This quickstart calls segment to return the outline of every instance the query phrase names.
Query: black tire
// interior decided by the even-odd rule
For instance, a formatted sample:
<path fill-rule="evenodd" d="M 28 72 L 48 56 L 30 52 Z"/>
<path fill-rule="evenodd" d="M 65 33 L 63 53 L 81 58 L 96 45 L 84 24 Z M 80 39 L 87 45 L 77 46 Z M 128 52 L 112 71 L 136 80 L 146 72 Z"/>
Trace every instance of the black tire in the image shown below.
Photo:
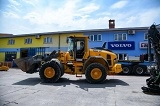
<path fill-rule="evenodd" d="M 90 83 L 103 83 L 106 79 L 107 74 L 106 71 L 105 67 L 101 64 L 99 63 L 93 63 L 91 64 L 87 67 L 85 72 L 86 80 Z M 93 69 L 95 69 L 96 68 L 100 69 L 98 71 L 101 73 L 100 78 L 96 79 L 98 78 L 93 78 L 93 75 L 90 75 L 93 73 Z"/>
<path fill-rule="evenodd" d="M 122 74 L 125 75 L 130 75 L 132 72 L 132 67 L 127 65 L 122 65 Z"/>
<path fill-rule="evenodd" d="M 147 67 L 144 65 L 135 65 L 133 68 L 134 74 L 137 75 L 145 75 L 143 74 L 147 71 Z"/>
<path fill-rule="evenodd" d="M 61 69 L 57 63 L 58 62 L 52 61 L 51 61 L 44 63 L 41 67 L 39 72 L 40 78 L 41 78 L 43 82 L 50 83 L 57 82 L 61 76 L 62 75 L 61 72 L 62 72 Z M 54 71 L 54 75 L 52 76 L 51 74 L 51 77 L 47 77 L 47 75 L 45 75 L 45 71 L 47 68 L 51 68 L 52 70 L 50 71 Z"/>
<path fill-rule="evenodd" d="M 60 61 L 56 61 L 59 66 L 61 70 L 61 78 L 64 74 L 64 68 L 62 64 L 61 65 Z"/>
<path fill-rule="evenodd" d="M 61 71 L 61 76 L 60 76 L 61 78 L 64 74 L 64 70 Z"/>

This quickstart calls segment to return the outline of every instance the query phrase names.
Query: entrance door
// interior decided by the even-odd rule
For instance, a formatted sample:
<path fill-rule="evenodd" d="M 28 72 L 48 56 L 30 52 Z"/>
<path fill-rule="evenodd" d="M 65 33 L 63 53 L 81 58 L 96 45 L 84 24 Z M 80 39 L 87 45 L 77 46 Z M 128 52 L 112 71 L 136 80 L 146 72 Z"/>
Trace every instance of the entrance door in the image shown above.
<path fill-rule="evenodd" d="M 16 59 L 17 53 L 18 52 L 5 52 L 5 61 L 13 61 L 13 59 Z"/>
<path fill-rule="evenodd" d="M 20 51 L 20 57 L 22 58 L 27 57 L 31 57 L 35 55 L 36 55 L 36 49 L 34 48 L 21 48 Z"/>
<path fill-rule="evenodd" d="M 45 48 L 43 47 L 39 47 L 37 48 L 21 48 L 20 51 L 20 57 L 22 58 L 27 57 L 31 57 L 35 55 L 40 55 L 44 56 L 45 52 Z"/>
<path fill-rule="evenodd" d="M 21 48 L 20 51 L 20 56 L 21 58 L 28 57 L 28 49 Z"/>

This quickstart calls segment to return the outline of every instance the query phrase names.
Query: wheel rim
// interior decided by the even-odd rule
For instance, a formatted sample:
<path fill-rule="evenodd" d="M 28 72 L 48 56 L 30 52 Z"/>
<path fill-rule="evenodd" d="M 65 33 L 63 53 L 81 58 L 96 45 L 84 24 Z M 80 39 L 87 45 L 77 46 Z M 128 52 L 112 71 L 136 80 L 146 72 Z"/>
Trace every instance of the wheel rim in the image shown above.
<path fill-rule="evenodd" d="M 137 74 L 142 74 L 143 73 L 143 69 L 140 67 L 139 66 L 136 70 Z"/>
<path fill-rule="evenodd" d="M 126 66 L 124 69 L 123 67 L 123 73 L 127 74 L 128 72 L 129 74 L 129 70 Z"/>
<path fill-rule="evenodd" d="M 44 74 L 47 78 L 51 78 L 55 76 L 55 71 L 52 67 L 48 67 L 44 70 Z"/>
<path fill-rule="evenodd" d="M 98 68 L 95 68 L 91 70 L 91 76 L 92 78 L 98 80 L 96 79 L 100 79 L 102 75 L 102 71 Z"/>

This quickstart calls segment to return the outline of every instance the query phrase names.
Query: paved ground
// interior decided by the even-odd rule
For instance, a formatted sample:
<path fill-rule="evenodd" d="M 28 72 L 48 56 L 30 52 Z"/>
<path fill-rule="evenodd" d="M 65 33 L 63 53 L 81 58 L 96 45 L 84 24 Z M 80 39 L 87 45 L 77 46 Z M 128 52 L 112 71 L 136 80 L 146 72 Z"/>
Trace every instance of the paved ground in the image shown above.
<path fill-rule="evenodd" d="M 154 95 L 144 94 L 141 89 L 142 86 L 145 86 L 145 80 L 149 77 L 147 76 L 108 76 L 107 79 L 104 84 L 91 84 L 87 83 L 84 76 L 81 78 L 76 78 L 75 76 L 67 75 L 66 74 L 56 83 L 49 84 L 43 83 L 42 84 L 38 74 L 39 73 L 31 74 L 27 74 L 23 72 L 18 69 L 10 69 L 9 71 L 5 72 L 0 71 L 0 106 L 55 106 L 160 106 L 160 95 Z"/>

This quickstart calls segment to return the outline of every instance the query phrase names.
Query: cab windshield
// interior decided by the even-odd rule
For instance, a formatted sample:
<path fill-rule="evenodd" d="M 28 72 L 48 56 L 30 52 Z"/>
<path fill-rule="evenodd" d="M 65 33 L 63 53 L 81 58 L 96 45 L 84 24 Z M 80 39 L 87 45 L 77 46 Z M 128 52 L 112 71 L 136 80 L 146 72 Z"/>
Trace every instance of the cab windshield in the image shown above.
<path fill-rule="evenodd" d="M 73 47 L 74 43 L 73 44 L 73 39 L 69 38 L 68 39 L 68 51 L 73 51 Z"/>

